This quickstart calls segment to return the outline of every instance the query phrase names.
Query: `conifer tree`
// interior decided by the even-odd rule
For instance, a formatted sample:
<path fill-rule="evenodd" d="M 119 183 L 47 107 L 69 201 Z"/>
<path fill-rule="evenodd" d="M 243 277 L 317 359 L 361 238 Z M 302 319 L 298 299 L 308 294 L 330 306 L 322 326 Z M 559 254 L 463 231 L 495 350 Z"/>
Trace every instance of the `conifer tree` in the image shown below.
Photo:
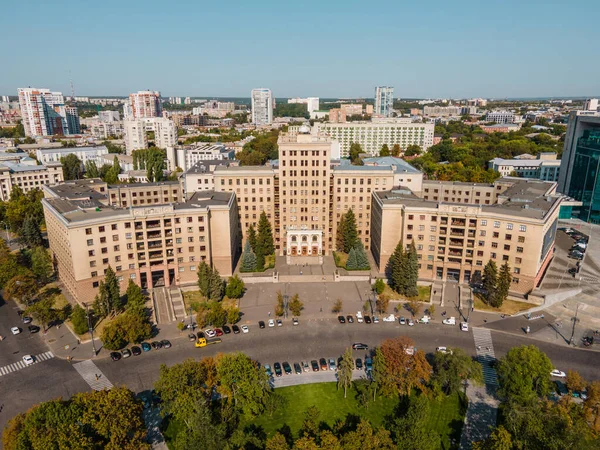
<path fill-rule="evenodd" d="M 252 252 L 256 253 L 256 241 L 257 239 L 256 230 L 252 224 L 248 227 L 247 234 L 247 240 L 250 244 Z"/>
<path fill-rule="evenodd" d="M 346 269 L 349 270 L 357 270 L 358 268 L 358 263 L 356 251 L 353 247 L 349 253 L 348 258 L 346 264 Z"/>
<path fill-rule="evenodd" d="M 497 294 L 497 266 L 493 260 L 489 260 L 484 269 L 483 280 L 483 287 L 486 292 L 486 302 L 491 305 L 495 303 L 495 299 Z"/>
<path fill-rule="evenodd" d="M 336 243 L 336 250 L 340 252 L 344 252 L 344 237 L 346 225 L 345 218 L 345 214 L 342 214 L 337 226 Z"/>
<path fill-rule="evenodd" d="M 503 301 L 507 299 L 512 279 L 511 271 L 510 267 L 506 261 L 501 267 L 497 279 L 496 294 L 492 306 L 497 307 L 502 306 Z"/>
<path fill-rule="evenodd" d="M 367 254 L 360 240 L 358 240 L 353 249 L 355 250 L 357 262 L 357 270 L 369 270 L 370 266 Z"/>
<path fill-rule="evenodd" d="M 240 270 L 243 272 L 252 272 L 256 270 L 256 256 L 252 250 L 250 240 L 249 242 L 249 238 L 246 242 L 242 256 L 242 258 Z"/>
<path fill-rule="evenodd" d="M 352 209 L 349 209 L 346 214 L 344 227 L 343 232 L 343 244 L 345 253 L 349 253 L 351 249 L 355 246 L 358 238 L 358 232 L 356 222 L 356 218 Z"/>
<path fill-rule="evenodd" d="M 418 294 L 417 282 L 418 280 L 418 258 L 416 248 L 414 242 L 411 242 L 409 250 L 405 256 L 406 260 L 406 272 L 404 278 L 406 281 L 405 291 L 405 295 L 409 297 L 416 297 Z"/>

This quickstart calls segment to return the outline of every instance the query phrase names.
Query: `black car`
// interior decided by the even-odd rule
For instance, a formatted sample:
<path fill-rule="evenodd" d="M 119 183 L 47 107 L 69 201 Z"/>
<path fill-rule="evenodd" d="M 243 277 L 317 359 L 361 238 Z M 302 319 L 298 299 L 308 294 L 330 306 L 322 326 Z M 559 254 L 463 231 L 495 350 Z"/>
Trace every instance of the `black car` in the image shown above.
<path fill-rule="evenodd" d="M 39 326 L 31 325 L 27 327 L 29 328 L 28 329 L 31 334 L 38 333 L 40 331 L 40 327 Z"/>
<path fill-rule="evenodd" d="M 162 340 L 161 342 L 162 346 L 163 347 L 168 349 L 169 348 L 172 346 L 170 342 L 171 341 L 166 340 Z"/>
<path fill-rule="evenodd" d="M 358 350 L 368 350 L 368 345 L 363 343 L 353 343 L 352 346 L 353 349 Z"/>
<path fill-rule="evenodd" d="M 320 368 L 321 370 L 326 371 L 328 370 L 328 364 L 326 359 L 324 358 L 320 358 L 319 362 Z"/>
<path fill-rule="evenodd" d="M 259 327 L 260 329 L 264 329 L 265 327 L 265 322 L 263 321 L 259 321 Z"/>
<path fill-rule="evenodd" d="M 362 360 L 361 358 L 356 358 L 356 360 L 355 365 L 356 369 L 362 369 L 363 365 Z"/>
<path fill-rule="evenodd" d="M 578 251 L 570 251 L 568 255 L 569 257 L 570 258 L 578 260 L 582 260 L 584 255 L 580 252 Z"/>
<path fill-rule="evenodd" d="M 283 369 L 286 375 L 290 375 L 292 372 L 292 370 L 290 364 L 286 361 L 287 362 L 283 362 Z"/>
<path fill-rule="evenodd" d="M 311 363 L 311 365 L 313 372 L 318 372 L 319 370 L 319 365 L 317 361 L 316 360 L 312 360 Z"/>
<path fill-rule="evenodd" d="M 344 317 L 345 316 L 340 315 L 339 317 L 338 315 L 338 319 L 339 323 L 344 324 L 346 321 Z"/>
<path fill-rule="evenodd" d="M 568 271 L 569 274 L 574 275 L 577 273 L 577 268 L 575 267 L 571 268 Z"/>
<path fill-rule="evenodd" d="M 142 352 L 141 348 L 137 346 L 133 346 L 131 349 L 132 354 L 135 356 L 139 356 Z"/>
<path fill-rule="evenodd" d="M 111 351 L 110 356 L 113 361 L 118 361 L 122 358 L 121 353 L 117 352 L 112 352 Z"/>
<path fill-rule="evenodd" d="M 293 364 L 294 368 L 294 372 L 297 374 L 301 374 L 302 372 L 302 371 L 301 367 L 299 363 L 295 363 Z"/>
<path fill-rule="evenodd" d="M 153 341 L 151 344 L 152 348 L 156 350 L 162 348 L 162 343 L 158 341 Z"/>
<path fill-rule="evenodd" d="M 370 324 L 371 322 L 371 317 L 367 315 L 364 316 L 364 321 L 366 324 Z"/>
<path fill-rule="evenodd" d="M 352 323 L 354 322 L 354 318 L 350 315 L 349 314 L 346 318 L 348 323 Z"/>
<path fill-rule="evenodd" d="M 231 328 L 229 326 L 225 325 L 222 328 L 224 334 L 230 334 L 231 332 Z"/>
<path fill-rule="evenodd" d="M 240 332 L 240 330 L 238 326 L 237 325 L 233 325 L 232 328 L 233 333 L 235 334 L 239 334 Z"/>
<path fill-rule="evenodd" d="M 201 331 L 200 331 L 196 333 L 198 334 L 197 335 L 198 339 L 205 338 L 205 334 Z"/>
<path fill-rule="evenodd" d="M 282 370 L 281 365 L 279 362 L 275 362 L 273 368 L 274 368 L 275 374 L 277 377 L 281 377 L 282 375 Z"/>

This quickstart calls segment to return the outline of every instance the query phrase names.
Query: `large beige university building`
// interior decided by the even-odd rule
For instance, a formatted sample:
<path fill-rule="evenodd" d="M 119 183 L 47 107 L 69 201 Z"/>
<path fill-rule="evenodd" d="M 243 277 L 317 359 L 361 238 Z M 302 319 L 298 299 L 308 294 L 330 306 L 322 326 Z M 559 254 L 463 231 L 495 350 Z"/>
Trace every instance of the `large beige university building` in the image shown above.
<path fill-rule="evenodd" d="M 468 282 L 492 259 L 500 266 L 507 260 L 513 273 L 512 291 L 526 294 L 537 284 L 552 257 L 557 220 L 562 197 L 555 193 L 556 183 L 518 178 L 503 178 L 492 184 L 462 183 L 424 180 L 421 172 L 400 159 L 391 157 L 364 158 L 362 166 L 351 165 L 348 160 L 331 159 L 334 145 L 327 135 L 300 130 L 279 137 L 279 159 L 262 166 L 239 166 L 216 165 L 212 171 L 189 169 L 183 182 L 108 186 L 99 180 L 83 180 L 45 187 L 46 197 L 43 201 L 51 250 L 56 256 L 60 276 L 71 293 L 81 301 L 92 301 L 99 282 L 110 263 L 124 284 L 130 279 L 147 288 L 162 285 L 195 283 L 198 261 L 207 260 L 223 275 L 233 274 L 248 226 L 258 224 L 261 213 L 265 213 L 272 224 L 277 254 L 293 259 L 298 256 L 315 258 L 315 262 L 334 252 L 337 225 L 342 215 L 351 209 L 355 212 L 359 236 L 366 249 L 370 250 L 381 274 L 399 241 L 408 247 L 413 241 L 419 254 L 420 279 Z"/>

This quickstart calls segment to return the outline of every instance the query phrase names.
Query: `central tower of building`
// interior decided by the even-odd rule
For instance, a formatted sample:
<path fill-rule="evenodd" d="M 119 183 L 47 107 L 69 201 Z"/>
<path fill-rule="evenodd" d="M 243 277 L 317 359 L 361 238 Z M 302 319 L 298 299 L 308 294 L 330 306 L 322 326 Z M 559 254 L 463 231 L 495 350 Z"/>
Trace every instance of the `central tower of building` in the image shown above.
<path fill-rule="evenodd" d="M 331 170 L 330 165 L 332 142 L 328 136 L 311 134 L 309 127 L 300 127 L 298 131 L 282 134 L 279 138 L 279 174 L 281 198 L 280 209 L 282 232 L 282 244 L 280 250 L 280 255 L 299 256 L 314 256 L 327 255 L 332 233 L 330 195 Z"/>

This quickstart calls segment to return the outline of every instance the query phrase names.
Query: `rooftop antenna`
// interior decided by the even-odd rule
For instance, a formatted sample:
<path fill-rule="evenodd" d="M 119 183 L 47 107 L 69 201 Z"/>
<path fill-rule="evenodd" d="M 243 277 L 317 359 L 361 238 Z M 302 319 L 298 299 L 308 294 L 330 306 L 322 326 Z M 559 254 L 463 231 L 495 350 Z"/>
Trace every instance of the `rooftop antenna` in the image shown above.
<path fill-rule="evenodd" d="M 76 106 L 75 96 L 74 87 L 71 74 L 71 72 L 69 69 L 70 81 L 71 94 L 73 106 Z"/>

